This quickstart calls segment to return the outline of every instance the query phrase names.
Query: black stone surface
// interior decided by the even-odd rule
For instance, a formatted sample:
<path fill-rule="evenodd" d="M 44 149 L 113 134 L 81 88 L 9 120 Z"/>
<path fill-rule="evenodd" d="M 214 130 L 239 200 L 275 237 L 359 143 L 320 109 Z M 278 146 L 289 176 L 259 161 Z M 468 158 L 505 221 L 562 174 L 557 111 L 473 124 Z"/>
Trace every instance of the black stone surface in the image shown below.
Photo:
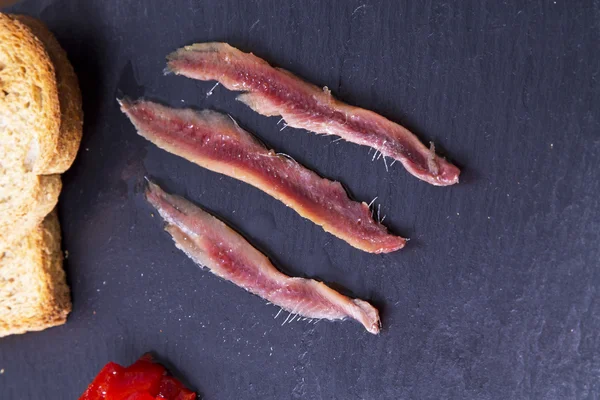
<path fill-rule="evenodd" d="M 76 399 L 108 360 L 129 364 L 144 352 L 152 351 L 206 399 L 600 399 L 600 81 L 600 1 L 528 1 L 266 1 L 34 0 L 21 2 L 8 10 L 38 16 L 53 30 L 71 58 L 84 91 L 85 131 L 79 157 L 65 177 L 60 212 L 74 309 L 66 325 L 41 332 L 0 339 L 0 399 Z M 388 255 L 371 255 L 355 250 L 255 188 L 203 169 L 159 149 L 139 137 L 117 107 L 116 96 L 143 96 L 179 107 L 209 108 L 229 113 L 268 144 L 321 173 L 344 183 L 357 199 L 369 201 L 376 197 L 391 229 L 412 239 L 404 250 Z M 381 160 L 373 162 L 365 148 L 290 128 L 280 132 L 276 118 L 264 118 L 235 100 L 235 94 L 219 87 L 207 98 L 213 83 L 163 75 L 166 53 L 197 41 L 226 41 L 329 89 L 343 101 L 374 110 L 411 128 L 425 143 L 432 140 L 443 153 L 463 169 L 459 186 L 434 188 L 410 176 L 397 164 L 387 173 Z M 369 335 L 355 322 L 281 325 L 286 316 L 273 319 L 278 309 L 197 267 L 175 248 L 142 196 L 143 175 L 151 176 L 169 190 L 181 194 L 230 222 L 287 272 L 335 283 L 357 297 L 369 299 L 381 308 L 384 327 L 380 337 Z"/>

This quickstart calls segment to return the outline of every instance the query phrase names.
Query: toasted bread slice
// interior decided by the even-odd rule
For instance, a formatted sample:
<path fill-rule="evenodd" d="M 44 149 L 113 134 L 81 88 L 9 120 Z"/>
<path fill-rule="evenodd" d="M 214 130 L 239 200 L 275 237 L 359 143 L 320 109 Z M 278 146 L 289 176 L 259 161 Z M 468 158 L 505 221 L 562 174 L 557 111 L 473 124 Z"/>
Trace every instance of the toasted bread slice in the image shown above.
<path fill-rule="evenodd" d="M 11 151 L 20 156 L 26 169 L 37 174 L 44 174 L 53 159 L 58 143 L 61 115 L 55 69 L 43 44 L 27 26 L 4 14 L 0 14 L 0 123 L 5 131 L 1 146 L 12 145 Z"/>
<path fill-rule="evenodd" d="M 9 247 L 41 222 L 57 203 L 61 187 L 60 177 L 56 174 L 64 172 L 72 163 L 78 150 L 82 132 L 82 119 L 81 98 L 76 76 L 64 52 L 54 37 L 41 22 L 31 17 L 0 14 L 0 252 Z"/>
<path fill-rule="evenodd" d="M 61 116 L 57 145 L 54 149 L 54 153 L 48 165 L 43 168 L 42 173 L 47 174 L 63 173 L 70 167 L 74 160 L 78 151 L 82 135 L 83 116 L 81 95 L 77 77 L 67 57 L 66 53 L 54 36 L 41 21 L 29 16 L 21 15 L 9 15 L 28 27 L 31 31 L 43 44 L 54 66 L 58 91 Z"/>
<path fill-rule="evenodd" d="M 69 289 L 66 283 L 65 275 L 62 265 L 63 258 L 60 246 L 60 229 L 56 209 L 46 217 L 42 223 L 17 243 L 0 255 L 0 337 L 29 331 L 42 330 L 48 327 L 59 325 L 64 323 L 71 308 Z"/>
<path fill-rule="evenodd" d="M 81 99 L 76 76 L 64 52 L 54 37 L 41 22 L 27 16 L 9 16 L 0 13 L 0 336 L 42 329 L 64 323 L 71 308 L 68 288 L 62 266 L 62 254 L 60 248 L 60 228 L 55 208 L 61 189 L 61 174 L 73 163 L 81 139 L 82 127 Z"/>

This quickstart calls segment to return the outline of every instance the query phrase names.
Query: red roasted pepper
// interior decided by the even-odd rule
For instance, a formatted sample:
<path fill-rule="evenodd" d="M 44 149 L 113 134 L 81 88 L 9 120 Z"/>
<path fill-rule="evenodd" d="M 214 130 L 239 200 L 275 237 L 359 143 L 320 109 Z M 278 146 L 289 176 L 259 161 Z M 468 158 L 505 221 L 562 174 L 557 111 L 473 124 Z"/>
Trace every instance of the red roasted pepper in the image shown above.
<path fill-rule="evenodd" d="M 174 378 L 170 376 L 164 376 L 161 382 L 157 399 L 176 400 L 196 400 L 196 394 L 183 386 L 179 381 Z"/>
<path fill-rule="evenodd" d="M 123 367 L 115 363 L 111 362 L 105 366 L 83 394 L 79 400 L 196 400 L 196 394 L 186 388 L 175 378 L 167 375 L 165 368 L 161 365 L 153 362 L 149 355 L 145 355 L 129 367 Z"/>

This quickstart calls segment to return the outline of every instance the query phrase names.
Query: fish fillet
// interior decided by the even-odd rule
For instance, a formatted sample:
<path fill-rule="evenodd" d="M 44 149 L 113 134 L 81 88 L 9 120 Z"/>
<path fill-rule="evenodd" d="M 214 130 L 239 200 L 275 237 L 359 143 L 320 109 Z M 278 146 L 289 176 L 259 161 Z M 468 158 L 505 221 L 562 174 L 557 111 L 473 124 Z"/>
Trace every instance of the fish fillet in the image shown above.
<path fill-rule="evenodd" d="M 237 98 L 260 114 L 267 116 L 281 115 L 288 126 L 305 129 L 320 134 L 336 135 L 350 142 L 372 147 L 384 157 L 389 157 L 402 163 L 408 172 L 420 179 L 434 185 L 441 186 L 451 185 L 458 182 L 460 171 L 457 167 L 435 154 L 433 145 L 428 149 L 407 129 L 371 111 L 348 105 L 335 99 L 326 87 L 322 89 L 303 80 L 285 70 L 273 67 L 263 60 L 250 53 L 245 53 L 225 43 L 199 43 L 176 50 L 167 57 L 168 62 L 166 72 L 171 72 L 195 79 L 217 81 L 230 90 L 246 92 Z"/>
<path fill-rule="evenodd" d="M 158 186 L 150 182 L 146 193 L 147 199 L 157 210 L 167 224 L 166 229 L 172 236 L 177 247 L 198 264 L 207 268 L 216 275 L 237 285 L 254 294 L 259 296 L 293 314 L 306 318 L 336 320 L 351 318 L 359 322 L 371 333 L 379 334 L 380 326 L 378 311 L 367 302 L 359 299 L 351 299 L 337 292 L 320 282 L 309 279 L 289 277 L 278 271 L 264 254 L 258 251 L 241 236 L 219 220 L 183 198 L 166 193 Z"/>
<path fill-rule="evenodd" d="M 371 253 L 386 253 L 400 249 L 405 245 L 406 239 L 390 234 L 384 226 L 374 220 L 367 204 L 351 201 L 341 184 L 320 177 L 293 160 L 267 149 L 250 134 L 242 129 L 230 117 L 208 110 L 198 112 L 188 109 L 174 109 L 146 101 L 131 102 L 125 99 L 121 101 L 121 108 L 135 126 L 139 134 L 160 147 L 208 169 L 249 183 L 281 201 L 304 217 L 323 227 L 327 231 L 357 248 Z"/>

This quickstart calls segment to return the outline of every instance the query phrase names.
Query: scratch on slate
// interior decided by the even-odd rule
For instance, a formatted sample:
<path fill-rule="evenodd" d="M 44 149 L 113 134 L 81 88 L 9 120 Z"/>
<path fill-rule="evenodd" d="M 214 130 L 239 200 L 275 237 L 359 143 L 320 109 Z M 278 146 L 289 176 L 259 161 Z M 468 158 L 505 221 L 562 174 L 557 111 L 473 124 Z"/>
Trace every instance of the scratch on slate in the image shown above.
<path fill-rule="evenodd" d="M 367 5 L 365 4 L 363 4 L 359 6 L 352 12 L 351 16 L 352 16 L 358 11 L 361 9 L 366 7 Z"/>
<path fill-rule="evenodd" d="M 260 21 L 260 19 L 257 19 L 251 26 L 249 29 L 249 33 L 255 28 Z"/>

